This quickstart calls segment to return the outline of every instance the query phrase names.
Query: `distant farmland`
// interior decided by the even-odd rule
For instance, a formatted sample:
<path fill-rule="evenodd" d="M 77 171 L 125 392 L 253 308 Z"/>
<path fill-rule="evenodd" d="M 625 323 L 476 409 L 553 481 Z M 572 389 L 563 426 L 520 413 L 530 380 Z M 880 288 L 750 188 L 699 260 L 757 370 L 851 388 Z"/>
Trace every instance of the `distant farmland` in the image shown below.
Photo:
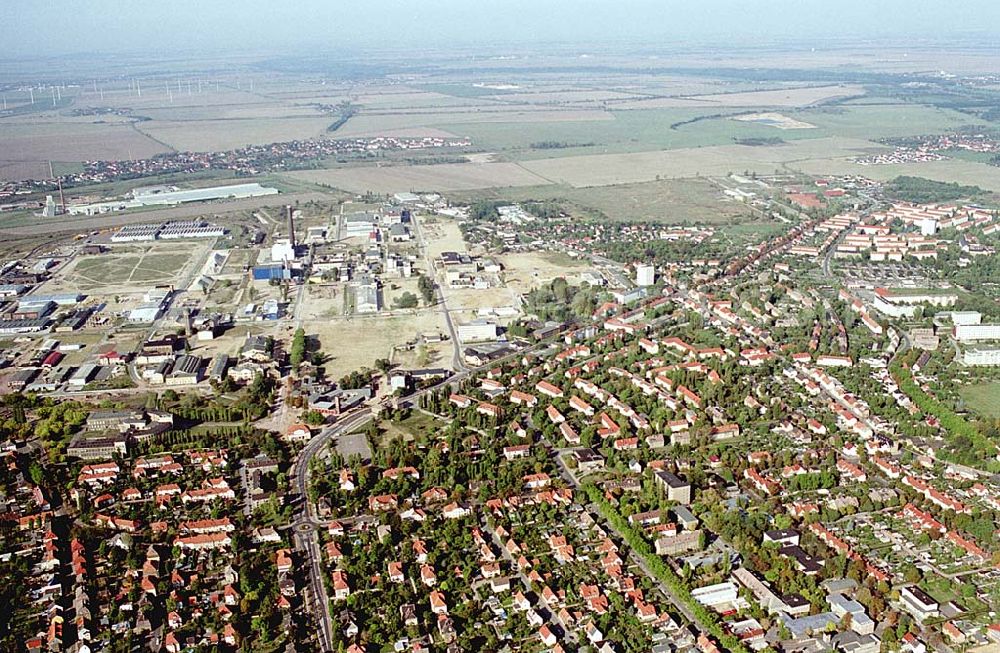
<path fill-rule="evenodd" d="M 451 164 L 415 166 L 360 167 L 325 170 L 293 172 L 286 175 L 291 178 L 325 185 L 357 193 L 363 193 L 369 191 L 387 193 L 414 190 L 450 191 L 509 186 L 532 186 L 546 184 L 548 180 L 529 171 L 515 163 L 463 163 Z"/>
<path fill-rule="evenodd" d="M 720 189 L 706 179 L 685 179 L 577 188 L 566 185 L 552 185 L 533 187 L 518 187 L 485 191 L 472 191 L 455 195 L 455 199 L 472 201 L 480 198 L 499 199 L 510 201 L 561 201 L 584 211 L 595 210 L 612 220 L 631 221 L 654 221 L 666 224 L 692 222 L 729 223 L 748 212 L 746 206 L 723 195 Z"/>

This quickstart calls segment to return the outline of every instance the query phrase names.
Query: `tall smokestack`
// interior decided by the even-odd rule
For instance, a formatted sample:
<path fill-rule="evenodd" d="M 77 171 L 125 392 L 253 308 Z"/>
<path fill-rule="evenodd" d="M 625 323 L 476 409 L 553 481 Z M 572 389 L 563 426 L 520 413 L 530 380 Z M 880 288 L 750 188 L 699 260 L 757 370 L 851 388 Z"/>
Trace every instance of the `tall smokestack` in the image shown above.
<path fill-rule="evenodd" d="M 289 242 L 293 248 L 296 246 L 293 213 L 293 208 L 290 204 L 286 206 L 289 237 Z"/>
<path fill-rule="evenodd" d="M 57 178 L 60 201 L 61 214 L 66 214 L 66 204 L 65 197 L 62 184 L 61 182 L 61 178 Z"/>

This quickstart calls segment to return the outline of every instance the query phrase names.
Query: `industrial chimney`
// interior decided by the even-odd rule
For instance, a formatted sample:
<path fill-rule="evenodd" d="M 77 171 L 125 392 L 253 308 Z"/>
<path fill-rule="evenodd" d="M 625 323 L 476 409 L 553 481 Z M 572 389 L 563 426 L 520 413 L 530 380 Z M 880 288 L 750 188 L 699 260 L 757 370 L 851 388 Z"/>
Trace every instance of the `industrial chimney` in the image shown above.
<path fill-rule="evenodd" d="M 293 208 L 290 204 L 286 206 L 289 237 L 289 241 L 293 249 L 294 249 L 296 245 L 294 227 Z"/>

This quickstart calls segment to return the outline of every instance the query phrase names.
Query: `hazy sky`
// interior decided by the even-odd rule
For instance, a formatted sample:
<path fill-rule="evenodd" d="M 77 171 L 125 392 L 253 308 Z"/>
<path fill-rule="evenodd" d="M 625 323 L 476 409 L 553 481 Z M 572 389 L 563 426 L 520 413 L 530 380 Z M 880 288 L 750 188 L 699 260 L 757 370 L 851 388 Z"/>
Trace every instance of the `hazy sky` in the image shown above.
<path fill-rule="evenodd" d="M 234 50 L 294 54 L 300 50 L 440 46 L 452 43 L 467 45 L 478 43 L 542 45 L 549 41 L 590 43 L 634 41 L 675 46 L 714 40 L 723 45 L 730 39 L 761 44 L 804 38 L 951 36 L 996 30 L 1000 23 L 1000 2 L 994 0 L 755 0 L 239 0 L 1 0 L 0 41 L 6 54 L 26 55 L 154 50 Z"/>

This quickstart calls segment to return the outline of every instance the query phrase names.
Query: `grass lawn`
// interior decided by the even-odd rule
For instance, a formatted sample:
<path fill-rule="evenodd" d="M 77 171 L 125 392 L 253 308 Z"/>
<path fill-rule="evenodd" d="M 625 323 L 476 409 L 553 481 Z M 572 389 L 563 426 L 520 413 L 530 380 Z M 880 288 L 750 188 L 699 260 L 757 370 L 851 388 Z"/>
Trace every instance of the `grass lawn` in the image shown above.
<path fill-rule="evenodd" d="M 927 577 L 921 584 L 921 588 L 925 590 L 928 594 L 941 603 L 947 602 L 955 599 L 956 595 L 951 586 L 950 580 L 935 575 Z"/>
<path fill-rule="evenodd" d="M 380 447 L 394 437 L 402 437 L 406 441 L 413 441 L 429 434 L 446 425 L 443 421 L 434 418 L 422 412 L 413 410 L 406 419 L 398 422 L 386 421 L 382 423 L 383 431 Z"/>
<path fill-rule="evenodd" d="M 963 387 L 959 393 L 970 410 L 987 417 L 1000 417 L 1000 382 L 992 382 L 982 384 Z"/>
<path fill-rule="evenodd" d="M 545 261 L 555 266 L 566 267 L 578 267 L 590 265 L 587 261 L 578 258 L 574 258 L 566 254 L 558 252 L 542 252 L 540 255 Z"/>

